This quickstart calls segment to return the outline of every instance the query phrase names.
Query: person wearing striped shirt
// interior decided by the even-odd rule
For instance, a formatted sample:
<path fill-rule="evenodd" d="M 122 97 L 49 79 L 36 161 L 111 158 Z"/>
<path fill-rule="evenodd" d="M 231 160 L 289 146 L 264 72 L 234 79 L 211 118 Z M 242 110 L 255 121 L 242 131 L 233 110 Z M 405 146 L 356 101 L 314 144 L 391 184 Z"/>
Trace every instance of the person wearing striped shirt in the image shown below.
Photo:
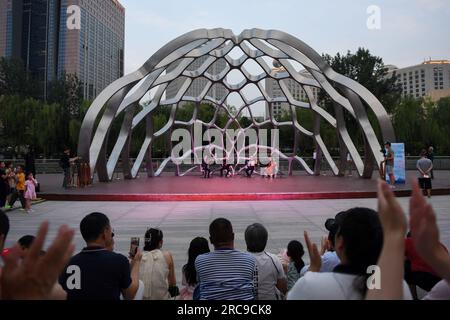
<path fill-rule="evenodd" d="M 199 296 L 200 300 L 255 300 L 257 292 L 257 284 L 258 282 L 256 260 L 251 254 L 242 252 L 234 249 L 234 235 L 231 222 L 224 218 L 220 218 L 213 221 L 209 227 L 210 241 L 214 247 L 214 251 L 212 252 L 200 255 L 196 258 L 195 265 L 199 286 Z"/>

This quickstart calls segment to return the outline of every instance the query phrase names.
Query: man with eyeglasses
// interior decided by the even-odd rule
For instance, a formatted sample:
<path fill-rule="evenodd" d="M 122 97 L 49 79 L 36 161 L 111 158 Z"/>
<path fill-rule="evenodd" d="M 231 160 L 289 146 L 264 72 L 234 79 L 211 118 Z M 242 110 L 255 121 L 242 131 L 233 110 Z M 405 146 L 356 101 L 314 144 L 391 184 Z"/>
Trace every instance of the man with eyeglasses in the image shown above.
<path fill-rule="evenodd" d="M 107 216 L 101 213 L 92 213 L 83 218 L 80 224 L 80 231 L 87 245 L 80 253 L 72 257 L 68 265 L 64 270 L 60 277 L 59 282 L 67 293 L 67 300 L 119 300 L 121 293 L 126 300 L 133 300 L 139 287 L 139 273 L 140 261 L 142 256 L 139 250 L 130 263 L 125 256 L 111 251 L 114 243 L 114 234 Z"/>

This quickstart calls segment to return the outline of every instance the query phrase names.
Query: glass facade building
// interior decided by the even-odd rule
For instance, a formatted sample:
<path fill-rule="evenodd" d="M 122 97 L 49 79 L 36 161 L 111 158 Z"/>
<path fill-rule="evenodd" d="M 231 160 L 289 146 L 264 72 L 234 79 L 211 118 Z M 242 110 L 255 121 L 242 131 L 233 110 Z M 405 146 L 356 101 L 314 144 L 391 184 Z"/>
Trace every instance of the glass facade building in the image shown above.
<path fill-rule="evenodd" d="M 62 76 L 63 72 L 77 74 L 84 86 L 83 90 L 85 98 L 92 100 L 107 86 L 115 80 L 123 76 L 124 72 L 124 35 L 125 11 L 119 2 L 114 0 L 102 1 L 80 0 L 61 0 L 60 17 L 60 28 L 58 76 Z M 67 8 L 72 5 L 78 5 L 81 10 L 81 30 L 69 30 L 66 25 L 67 21 Z"/>
<path fill-rule="evenodd" d="M 47 97 L 48 85 L 57 78 L 67 74 L 76 74 L 83 84 L 84 99 L 93 100 L 105 87 L 124 74 L 124 34 L 125 10 L 121 4 L 116 0 L 0 0 L 0 55 L 10 58 L 20 58 L 39 83 L 41 98 Z M 80 9 L 80 29 L 68 29 L 67 20 L 73 18 L 73 11 L 68 11 L 69 7 L 75 5 Z"/>

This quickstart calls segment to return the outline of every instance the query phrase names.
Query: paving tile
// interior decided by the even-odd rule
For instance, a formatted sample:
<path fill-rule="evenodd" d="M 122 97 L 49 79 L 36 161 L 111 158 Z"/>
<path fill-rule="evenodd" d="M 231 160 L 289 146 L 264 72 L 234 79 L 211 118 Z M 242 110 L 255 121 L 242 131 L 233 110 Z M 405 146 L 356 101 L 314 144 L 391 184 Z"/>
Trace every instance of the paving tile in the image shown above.
<path fill-rule="evenodd" d="M 85 244 L 78 230 L 80 221 L 86 214 L 96 211 L 103 212 L 109 216 L 115 230 L 115 250 L 123 254 L 127 254 L 131 237 L 138 236 L 143 238 L 146 228 L 150 226 L 160 227 L 164 233 L 164 249 L 172 252 L 177 270 L 177 281 L 181 281 L 181 267 L 187 262 L 187 252 L 190 241 L 195 237 L 202 236 L 208 239 L 208 226 L 216 217 L 224 217 L 230 219 L 234 227 L 237 249 L 245 250 L 244 230 L 247 226 L 256 222 L 264 223 L 270 233 L 266 250 L 276 253 L 285 248 L 290 240 L 296 239 L 303 243 L 303 230 L 308 231 L 313 241 L 319 241 L 326 233 L 324 226 L 325 220 L 335 215 L 338 211 L 357 206 L 376 208 L 376 199 L 357 199 L 353 200 L 329 200 L 245 202 L 164 202 L 160 203 L 142 202 L 117 203 L 87 202 L 45 202 L 34 207 L 35 212 L 29 215 L 14 211 L 8 213 L 11 223 L 11 229 L 5 245 L 10 246 L 22 236 L 28 234 L 35 234 L 40 223 L 47 220 L 51 223 L 46 245 L 56 236 L 58 225 L 67 224 L 76 230 L 74 242 L 78 252 Z M 450 248 L 450 196 L 432 197 L 431 202 L 434 205 L 443 243 Z M 406 213 L 409 207 L 409 198 L 400 198 L 400 202 Z M 306 254 L 305 260 L 309 260 Z"/>

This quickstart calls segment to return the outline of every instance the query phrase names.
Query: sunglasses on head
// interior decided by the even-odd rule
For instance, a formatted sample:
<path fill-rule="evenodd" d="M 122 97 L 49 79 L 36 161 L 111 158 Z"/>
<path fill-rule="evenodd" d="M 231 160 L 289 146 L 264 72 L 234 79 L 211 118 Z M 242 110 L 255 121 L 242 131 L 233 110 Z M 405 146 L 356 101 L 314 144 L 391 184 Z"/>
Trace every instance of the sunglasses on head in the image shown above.
<path fill-rule="evenodd" d="M 157 231 L 157 233 L 156 237 L 160 238 L 161 237 L 162 231 L 158 228 L 149 228 L 148 230 L 147 228 L 146 234 L 150 235 L 149 236 L 147 239 L 147 237 L 143 240 L 146 242 L 151 242 L 152 232 L 153 231 Z"/>

